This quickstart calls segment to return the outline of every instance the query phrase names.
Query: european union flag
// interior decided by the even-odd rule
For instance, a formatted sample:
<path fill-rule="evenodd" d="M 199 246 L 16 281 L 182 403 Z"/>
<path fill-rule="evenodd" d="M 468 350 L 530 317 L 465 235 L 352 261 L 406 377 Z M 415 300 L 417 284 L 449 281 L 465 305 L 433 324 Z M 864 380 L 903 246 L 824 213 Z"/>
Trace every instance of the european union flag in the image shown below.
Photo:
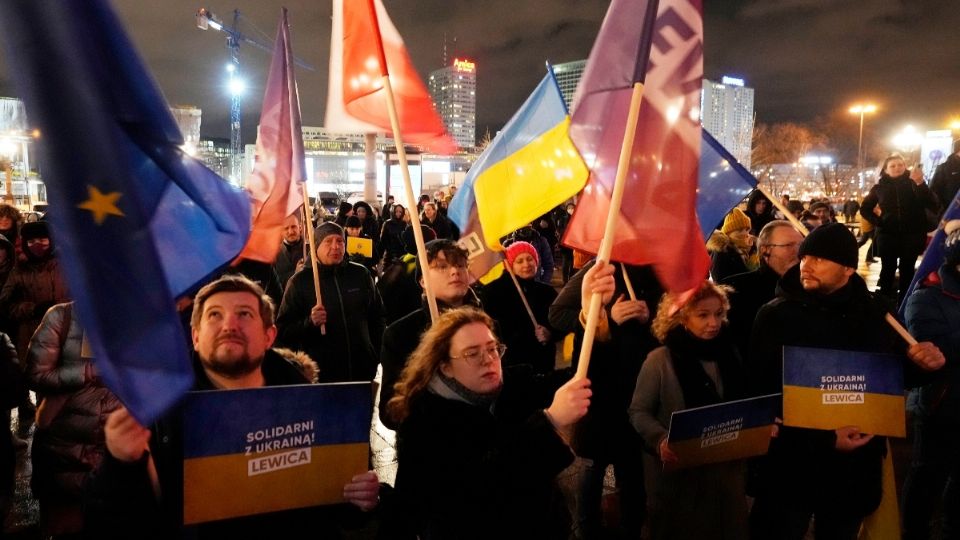
<path fill-rule="evenodd" d="M 757 180 L 704 128 L 702 134 L 697 197 L 697 215 L 702 230 L 704 241 L 708 239 L 716 226 L 732 208 L 749 195 L 757 185 Z"/>
<path fill-rule="evenodd" d="M 151 422 L 193 385 L 190 357 L 172 300 L 234 257 L 244 245 L 250 228 L 249 199 L 181 150 L 182 137 L 161 94 L 141 62 L 106 1 L 10 0 L 0 3 L 0 17 L 8 61 L 32 122 L 40 129 L 39 149 L 59 254 L 80 320 L 94 349 L 98 372 L 142 424 Z"/>
<path fill-rule="evenodd" d="M 960 219 L 960 193 L 959 191 L 945 211 L 921 261 L 902 303 L 899 308 L 899 312 L 902 317 L 905 313 L 907 300 L 916 289 L 919 283 L 923 282 L 930 274 L 937 271 L 944 262 L 944 243 L 947 236 L 944 226 L 950 221 Z"/>

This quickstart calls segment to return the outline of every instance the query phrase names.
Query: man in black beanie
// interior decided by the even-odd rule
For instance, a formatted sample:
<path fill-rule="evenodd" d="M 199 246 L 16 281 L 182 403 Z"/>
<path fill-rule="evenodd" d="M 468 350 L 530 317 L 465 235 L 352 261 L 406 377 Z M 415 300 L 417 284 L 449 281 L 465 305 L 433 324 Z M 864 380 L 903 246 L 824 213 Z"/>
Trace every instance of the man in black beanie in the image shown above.
<path fill-rule="evenodd" d="M 857 256 L 856 240 L 843 224 L 832 223 L 821 226 L 809 234 L 799 248 L 800 264 L 787 271 L 779 282 L 777 297 L 758 312 L 750 342 L 748 374 L 751 390 L 756 396 L 782 392 L 782 354 L 784 346 L 798 346 L 857 351 L 904 353 L 910 361 L 904 363 L 908 381 L 919 370 L 932 371 L 944 366 L 944 355 L 932 342 L 923 342 L 909 347 L 885 321 L 887 308 L 869 292 L 863 279 L 856 274 Z M 778 437 L 773 439 L 767 456 L 756 466 L 753 490 L 755 502 L 751 512 L 751 537 L 801 540 L 804 536 L 811 516 L 816 517 L 817 538 L 855 539 L 863 519 L 878 507 L 881 499 L 881 466 L 886 447 L 884 437 L 861 433 L 858 427 L 838 425 L 835 430 L 815 430 L 781 426 Z"/>

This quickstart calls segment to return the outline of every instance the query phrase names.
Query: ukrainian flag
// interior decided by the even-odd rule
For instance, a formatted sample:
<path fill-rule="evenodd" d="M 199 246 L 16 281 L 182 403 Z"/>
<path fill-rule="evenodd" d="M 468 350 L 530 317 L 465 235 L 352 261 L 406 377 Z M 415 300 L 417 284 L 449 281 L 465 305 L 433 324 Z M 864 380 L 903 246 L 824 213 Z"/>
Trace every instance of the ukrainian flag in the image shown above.
<path fill-rule="evenodd" d="M 583 160 L 569 137 L 570 117 L 552 70 L 548 65 L 548 73 L 513 117 L 482 153 L 468 173 L 463 185 L 451 203 L 449 215 L 462 231 L 461 237 L 467 239 L 475 232 L 483 245 L 492 251 L 501 251 L 500 238 L 530 223 L 580 191 L 585 185 L 589 172 Z M 481 231 L 471 230 L 471 215 L 476 215 Z"/>
<path fill-rule="evenodd" d="M 905 437 L 905 408 L 902 357 L 890 354 L 786 346 L 783 355 L 783 403 L 784 425 L 815 429 L 832 430 L 846 426 L 858 426 L 861 433 L 899 437 Z"/>
<path fill-rule="evenodd" d="M 336 384 L 285 386 L 241 390 L 194 392 L 187 395 L 184 408 L 184 524 L 190 524 L 269 512 L 343 502 L 342 488 L 355 475 L 366 471 L 369 451 L 369 422 L 372 411 L 370 383 L 342 383 Z"/>

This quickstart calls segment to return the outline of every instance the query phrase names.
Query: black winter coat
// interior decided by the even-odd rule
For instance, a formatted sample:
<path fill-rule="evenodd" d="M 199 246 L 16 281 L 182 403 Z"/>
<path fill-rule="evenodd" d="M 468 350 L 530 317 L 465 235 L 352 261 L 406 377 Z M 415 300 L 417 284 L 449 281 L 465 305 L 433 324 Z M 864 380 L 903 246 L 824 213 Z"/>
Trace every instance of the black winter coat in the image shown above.
<path fill-rule="evenodd" d="M 936 212 L 938 207 L 935 197 L 926 184 L 922 183 L 918 185 L 909 178 L 909 172 L 894 179 L 884 174 L 864 199 L 860 211 L 861 217 L 876 226 L 878 245 L 881 257 L 887 255 L 918 254 L 922 251 L 924 239 L 929 227 L 926 211 Z M 874 208 L 879 205 L 881 212 L 880 216 L 874 215 Z"/>
<path fill-rule="evenodd" d="M 420 539 L 524 539 L 549 537 L 546 531 L 557 526 L 550 521 L 550 501 L 554 477 L 573 461 L 573 454 L 554 429 L 541 410 L 549 404 L 550 388 L 537 388 L 527 372 L 509 368 L 504 374 L 504 389 L 492 409 L 442 397 L 427 390 L 411 402 L 411 410 L 398 432 L 398 469 L 396 481 L 396 495 L 400 510 L 413 524 Z"/>
<path fill-rule="evenodd" d="M 310 312 L 317 302 L 314 288 L 312 267 L 305 267 L 290 279 L 277 316 L 278 337 L 276 345 L 306 352 L 320 367 L 319 382 L 368 381 L 374 379 L 384 327 L 384 307 L 367 268 L 355 263 L 346 262 L 335 266 L 319 265 L 322 302 L 327 313 L 326 334 L 321 334 L 321 328 L 310 322 Z"/>
<path fill-rule="evenodd" d="M 536 338 L 534 326 L 526 310 L 510 275 L 505 272 L 501 277 L 482 288 L 480 292 L 485 310 L 498 324 L 502 332 L 499 338 L 509 347 L 503 360 L 504 366 L 520 364 L 530 364 L 536 373 L 543 374 L 553 371 L 556 359 L 556 342 L 563 338 L 563 334 L 550 326 L 548 314 L 549 308 L 557 296 L 557 292 L 548 285 L 532 279 L 517 279 L 538 323 L 550 330 L 551 338 L 546 344 L 541 344 Z"/>
<path fill-rule="evenodd" d="M 302 237 L 300 240 L 292 244 L 288 244 L 283 240 L 273 266 L 275 272 L 280 286 L 282 300 L 282 293 L 285 289 L 288 281 L 297 270 L 297 264 L 304 258 L 304 242 Z"/>
<path fill-rule="evenodd" d="M 731 306 L 727 316 L 729 323 L 729 331 L 741 357 L 746 358 L 751 333 L 757 313 L 762 306 L 775 298 L 777 286 L 780 276 L 762 262 L 760 268 L 754 271 L 734 275 L 722 280 L 721 284 L 730 286 L 735 290 L 727 295 Z"/>
<path fill-rule="evenodd" d="M 938 166 L 931 181 L 930 188 L 936 197 L 939 205 L 941 217 L 960 189 L 960 155 L 955 153 L 947 157 L 946 161 Z"/>
<path fill-rule="evenodd" d="M 875 352 L 905 352 L 905 343 L 884 320 L 886 313 L 885 305 L 869 292 L 863 279 L 854 273 L 846 286 L 826 296 L 805 291 L 800 284 L 798 264 L 788 271 L 780 280 L 776 299 L 761 308 L 754 324 L 750 345 L 747 374 L 752 394 L 759 395 L 782 392 L 782 349 L 786 345 Z M 760 472 L 758 497 L 775 492 L 800 502 L 818 500 L 852 515 L 866 516 L 878 506 L 881 496 L 881 465 L 886 443 L 884 437 L 874 437 L 870 442 L 854 451 L 846 453 L 835 450 L 836 436 L 834 431 L 781 427 L 779 436 L 772 441 L 769 452 Z"/>

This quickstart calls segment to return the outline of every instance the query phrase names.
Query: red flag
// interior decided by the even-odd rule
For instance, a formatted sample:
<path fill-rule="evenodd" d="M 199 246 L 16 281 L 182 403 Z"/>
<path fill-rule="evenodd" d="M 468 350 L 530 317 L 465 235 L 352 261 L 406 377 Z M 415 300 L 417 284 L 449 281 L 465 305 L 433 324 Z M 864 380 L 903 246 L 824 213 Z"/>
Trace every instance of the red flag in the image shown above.
<path fill-rule="evenodd" d="M 270 263 L 275 260 L 282 239 L 282 225 L 285 218 L 294 213 L 303 202 L 302 191 L 304 176 L 304 154 L 298 93 L 293 67 L 293 55 L 291 50 L 286 8 L 282 8 L 262 109 L 256 148 L 256 161 L 247 187 L 253 202 L 253 224 L 249 239 L 239 257 Z"/>
<path fill-rule="evenodd" d="M 591 176 L 565 233 L 564 245 L 597 254 L 605 228 L 597 218 L 608 214 L 633 84 L 642 81 L 645 86 L 611 258 L 631 264 L 652 264 L 662 284 L 670 291 L 682 292 L 693 288 L 706 278 L 710 264 L 700 232 L 696 214 L 696 198 L 701 132 L 699 120 L 700 92 L 703 72 L 701 0 L 637 0 L 613 0 L 592 50 L 577 93 L 577 107 L 572 114 L 571 137 L 591 168 Z"/>
<path fill-rule="evenodd" d="M 434 153 L 450 154 L 456 150 L 456 144 L 447 133 L 443 123 L 433 106 L 432 99 L 412 64 L 401 37 L 391 21 L 380 0 L 334 0 L 329 83 L 326 122 L 326 128 L 350 132 L 391 132 L 392 128 L 381 78 L 389 73 L 402 135 L 405 142 L 421 145 Z"/>

